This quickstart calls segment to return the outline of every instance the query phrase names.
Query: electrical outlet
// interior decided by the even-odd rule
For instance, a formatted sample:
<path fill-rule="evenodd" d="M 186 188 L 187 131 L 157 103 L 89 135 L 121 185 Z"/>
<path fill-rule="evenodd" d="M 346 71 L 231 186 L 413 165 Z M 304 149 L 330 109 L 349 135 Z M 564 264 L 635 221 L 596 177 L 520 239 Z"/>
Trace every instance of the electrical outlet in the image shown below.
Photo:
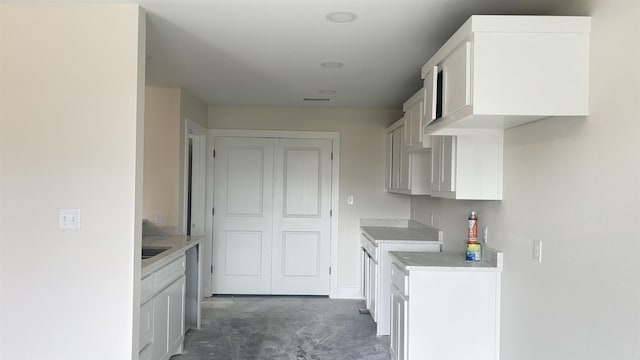
<path fill-rule="evenodd" d="M 534 243 L 533 250 L 533 259 L 537 261 L 538 263 L 542 263 L 542 241 L 540 240 L 534 240 L 533 245 Z"/>
<path fill-rule="evenodd" d="M 347 200 L 347 204 L 349 205 L 353 205 L 354 203 L 354 196 L 352 195 L 348 195 Z"/>

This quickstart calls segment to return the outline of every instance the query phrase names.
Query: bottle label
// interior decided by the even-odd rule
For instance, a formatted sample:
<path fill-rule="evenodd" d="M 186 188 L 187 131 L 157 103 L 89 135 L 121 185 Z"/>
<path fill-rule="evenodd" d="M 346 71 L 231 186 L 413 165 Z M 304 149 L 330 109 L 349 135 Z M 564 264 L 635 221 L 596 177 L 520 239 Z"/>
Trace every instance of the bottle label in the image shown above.
<path fill-rule="evenodd" d="M 476 240 L 478 239 L 477 232 L 477 219 L 469 219 L 468 222 L 468 240 L 478 241 Z"/>

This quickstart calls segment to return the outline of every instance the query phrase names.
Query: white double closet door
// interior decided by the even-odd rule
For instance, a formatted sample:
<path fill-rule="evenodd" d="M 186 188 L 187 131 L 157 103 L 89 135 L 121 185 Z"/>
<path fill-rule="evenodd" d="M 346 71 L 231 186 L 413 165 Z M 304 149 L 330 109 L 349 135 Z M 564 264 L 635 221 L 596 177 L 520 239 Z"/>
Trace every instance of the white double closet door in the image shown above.
<path fill-rule="evenodd" d="M 332 139 L 289 139 L 225 137 L 215 137 L 214 182 L 213 270 L 213 289 L 215 294 L 329 295 L 331 183 L 331 165 Z"/>

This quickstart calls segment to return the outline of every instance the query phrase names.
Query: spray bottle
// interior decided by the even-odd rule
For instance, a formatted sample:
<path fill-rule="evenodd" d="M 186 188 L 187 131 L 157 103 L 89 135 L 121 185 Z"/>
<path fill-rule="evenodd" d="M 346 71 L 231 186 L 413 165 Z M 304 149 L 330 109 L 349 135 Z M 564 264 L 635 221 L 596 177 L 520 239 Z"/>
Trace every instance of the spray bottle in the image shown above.
<path fill-rule="evenodd" d="M 471 213 L 468 219 L 468 237 L 467 242 L 466 261 L 481 261 L 481 248 L 478 242 L 477 230 L 478 226 L 478 219 L 477 215 L 475 211 L 471 211 Z"/>

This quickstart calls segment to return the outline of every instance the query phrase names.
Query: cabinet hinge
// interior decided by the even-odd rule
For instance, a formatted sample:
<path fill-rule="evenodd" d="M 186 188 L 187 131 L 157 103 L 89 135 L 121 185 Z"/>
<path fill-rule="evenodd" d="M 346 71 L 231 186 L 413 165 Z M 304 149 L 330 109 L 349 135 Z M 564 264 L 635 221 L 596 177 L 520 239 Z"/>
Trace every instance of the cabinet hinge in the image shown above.
<path fill-rule="evenodd" d="M 211 275 L 213 272 L 213 265 L 211 265 L 210 270 Z"/>
<path fill-rule="evenodd" d="M 212 208 L 212 217 L 214 214 L 214 208 Z"/>
<path fill-rule="evenodd" d="M 331 276 L 331 267 L 329 267 L 329 273 Z"/>
<path fill-rule="evenodd" d="M 216 152 L 217 151 L 213 150 L 213 158 L 217 157 L 216 156 Z"/>
<path fill-rule="evenodd" d="M 332 217 L 332 208 L 330 211 L 330 217 Z"/>
<path fill-rule="evenodd" d="M 333 152 L 332 151 L 331 154 L 330 158 L 333 162 L 334 156 Z"/>

